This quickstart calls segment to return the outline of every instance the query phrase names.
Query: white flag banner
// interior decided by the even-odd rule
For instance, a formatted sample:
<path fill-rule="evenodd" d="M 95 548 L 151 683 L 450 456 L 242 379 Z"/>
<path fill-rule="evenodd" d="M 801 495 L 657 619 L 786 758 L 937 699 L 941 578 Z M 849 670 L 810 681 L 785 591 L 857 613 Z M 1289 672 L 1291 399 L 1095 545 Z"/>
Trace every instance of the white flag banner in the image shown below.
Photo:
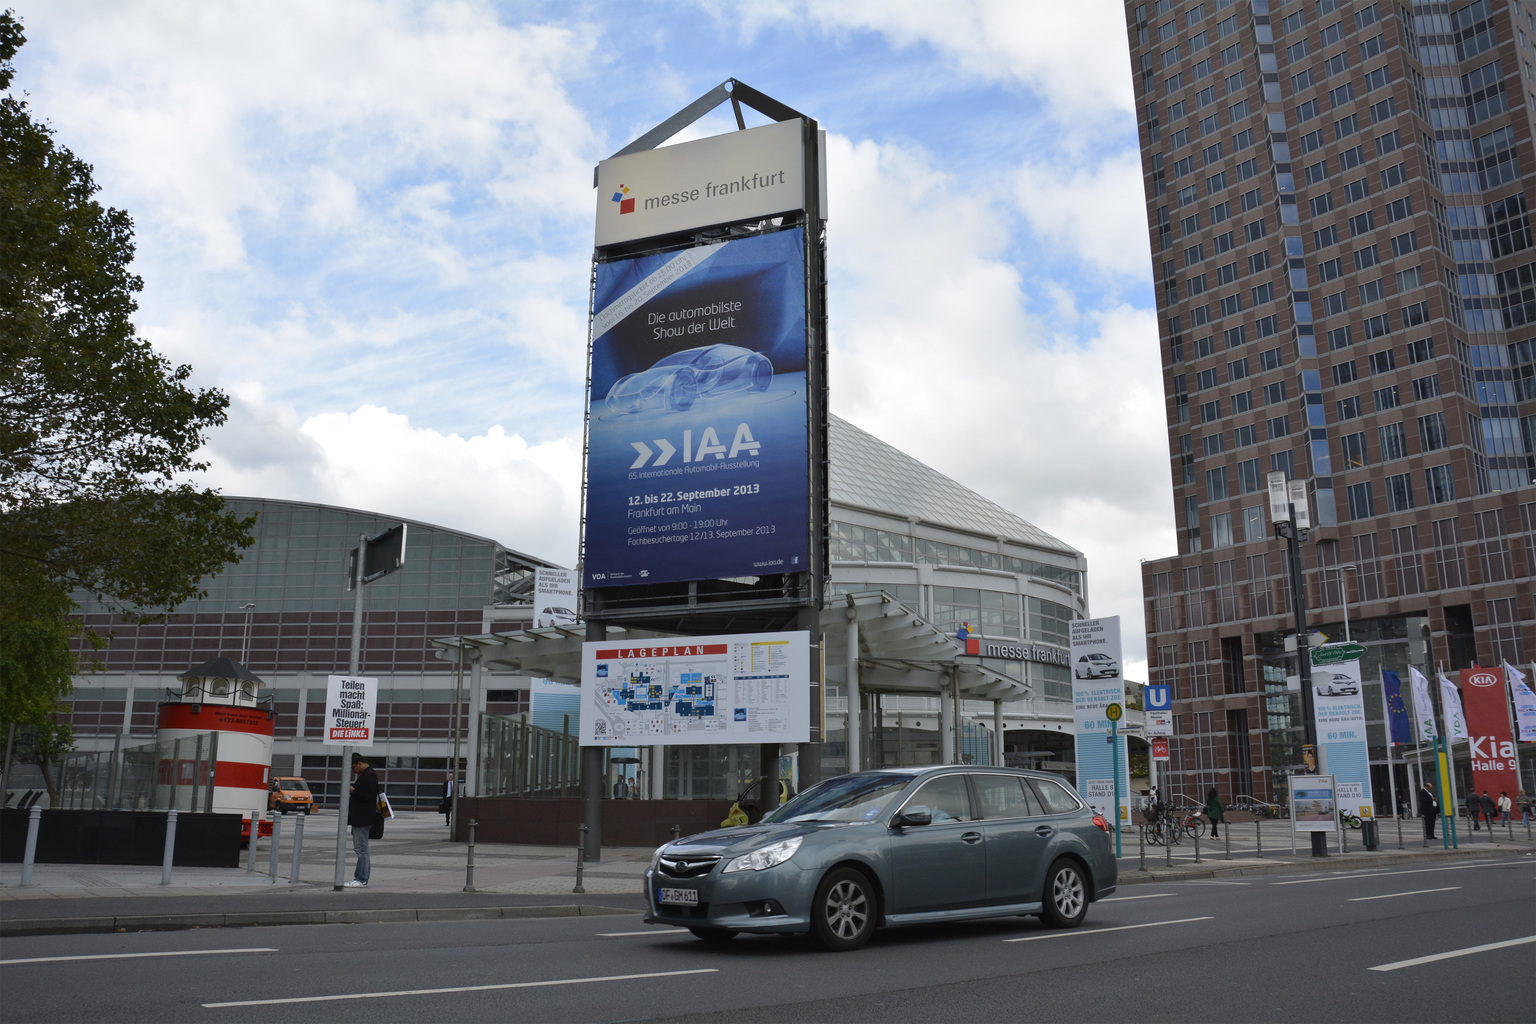
<path fill-rule="evenodd" d="M 1513 698 L 1520 742 L 1536 741 L 1536 695 L 1527 684 L 1525 675 L 1505 661 L 1503 665 Z"/>
<path fill-rule="evenodd" d="M 1414 735 L 1416 740 L 1432 741 L 1436 735 L 1434 710 L 1427 678 L 1416 669 L 1410 667 L 1410 672 L 1414 706 Z"/>
<path fill-rule="evenodd" d="M 1438 673 L 1443 711 L 1446 727 L 1445 734 L 1450 741 L 1469 739 L 1465 716 L 1459 691 L 1444 673 Z"/>

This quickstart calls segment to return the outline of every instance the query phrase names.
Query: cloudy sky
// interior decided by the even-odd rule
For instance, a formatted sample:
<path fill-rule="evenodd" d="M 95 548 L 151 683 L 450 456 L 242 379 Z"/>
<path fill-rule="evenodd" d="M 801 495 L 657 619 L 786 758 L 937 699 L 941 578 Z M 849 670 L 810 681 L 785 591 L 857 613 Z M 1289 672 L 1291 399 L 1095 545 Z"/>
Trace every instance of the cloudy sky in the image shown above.
<path fill-rule="evenodd" d="M 648 3 L 100 2 L 13 0 L 28 35 L 15 83 L 71 150 L 94 166 L 104 201 L 133 216 L 143 281 L 138 328 L 160 351 L 232 397 L 229 423 L 209 437 L 207 481 L 227 493 L 313 500 L 408 516 L 482 534 L 565 565 L 576 562 L 593 164 L 730 76 L 817 118 L 829 134 L 829 280 L 832 410 L 1087 552 L 1094 615 L 1123 615 L 1130 676 L 1145 678 L 1138 561 L 1175 551 L 1155 319 L 1122 5 L 1112 0 L 854 0 Z M 684 137 L 733 129 L 727 106 Z"/>

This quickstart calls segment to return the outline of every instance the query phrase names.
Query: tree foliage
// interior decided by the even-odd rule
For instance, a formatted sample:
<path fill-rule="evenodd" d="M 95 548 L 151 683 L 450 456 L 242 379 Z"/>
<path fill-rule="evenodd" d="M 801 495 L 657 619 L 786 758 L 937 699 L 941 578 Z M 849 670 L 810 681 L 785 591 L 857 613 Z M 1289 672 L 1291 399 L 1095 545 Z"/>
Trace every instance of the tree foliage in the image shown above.
<path fill-rule="evenodd" d="M 203 594 L 202 583 L 250 545 L 253 520 L 228 513 L 218 493 L 186 483 L 186 475 L 207 467 L 196 458 L 207 430 L 224 422 L 228 400 L 219 390 L 192 388 L 190 366 L 174 366 L 137 336 L 132 319 L 142 281 L 129 270 L 134 252 L 131 218 L 97 202 L 92 168 L 54 140 L 52 129 L 33 120 L 28 104 L 8 94 L 0 98 L 0 721 L 40 722 L 69 690 L 72 596 L 80 591 L 127 614 L 167 608 Z M 0 88 L 10 87 L 12 59 L 26 39 L 10 11 L 0 14 Z"/>

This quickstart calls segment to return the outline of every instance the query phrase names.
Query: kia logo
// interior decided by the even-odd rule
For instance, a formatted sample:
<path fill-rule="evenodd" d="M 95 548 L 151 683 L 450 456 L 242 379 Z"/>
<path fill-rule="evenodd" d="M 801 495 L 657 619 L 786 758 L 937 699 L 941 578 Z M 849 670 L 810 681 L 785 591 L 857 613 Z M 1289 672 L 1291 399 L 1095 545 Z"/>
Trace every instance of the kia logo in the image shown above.
<path fill-rule="evenodd" d="M 1468 682 L 1473 685 L 1483 687 L 1497 685 L 1498 679 L 1496 675 L 1485 673 L 1476 673 L 1468 676 Z"/>

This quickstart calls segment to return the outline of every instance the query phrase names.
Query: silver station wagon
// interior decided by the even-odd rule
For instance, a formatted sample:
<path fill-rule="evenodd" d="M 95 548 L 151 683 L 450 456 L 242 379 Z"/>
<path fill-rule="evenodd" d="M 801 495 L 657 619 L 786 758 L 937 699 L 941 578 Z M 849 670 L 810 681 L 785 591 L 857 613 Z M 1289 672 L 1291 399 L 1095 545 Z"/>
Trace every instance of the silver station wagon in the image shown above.
<path fill-rule="evenodd" d="M 1088 904 L 1115 891 L 1118 876 L 1107 821 L 1085 805 L 1056 775 L 996 767 L 943 766 L 869 771 L 834 778 L 808 789 L 755 824 L 716 830 L 680 839 L 658 849 L 647 872 L 648 922 L 686 927 L 705 941 L 724 941 L 739 933 L 806 933 L 827 950 L 850 950 L 864 945 L 877 927 L 1036 914 L 1053 927 L 1074 927 L 1084 919 Z"/>

